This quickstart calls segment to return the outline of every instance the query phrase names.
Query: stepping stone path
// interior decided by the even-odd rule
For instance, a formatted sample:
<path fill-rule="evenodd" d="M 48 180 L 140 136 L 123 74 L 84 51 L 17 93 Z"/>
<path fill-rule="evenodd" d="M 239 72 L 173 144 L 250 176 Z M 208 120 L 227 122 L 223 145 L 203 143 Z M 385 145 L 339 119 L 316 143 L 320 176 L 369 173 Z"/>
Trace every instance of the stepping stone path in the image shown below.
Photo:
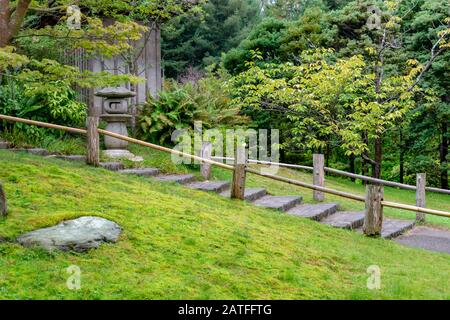
<path fill-rule="evenodd" d="M 97 247 L 104 242 L 117 242 L 122 228 L 116 223 L 100 217 L 94 217 L 86 216 L 76 219 L 62 222 L 55 226 L 36 230 L 20 236 L 17 240 L 20 244 L 26 247 L 40 246 L 50 251 L 56 250 L 84 252 Z"/>
<path fill-rule="evenodd" d="M 257 206 L 278 210 L 294 216 L 310 219 L 333 227 L 354 230 L 361 233 L 364 221 L 364 212 L 355 212 L 339 211 L 339 205 L 336 203 L 302 204 L 302 196 L 274 196 L 267 193 L 266 189 L 260 188 L 246 188 L 245 193 L 245 199 Z M 415 227 L 415 221 L 391 219 L 385 218 L 383 223 L 382 238 L 392 239 L 407 246 L 422 248 L 427 250 L 450 253 L 450 232 L 428 227 Z M 159 169 L 151 168 L 124 169 L 123 164 L 116 162 L 100 163 L 103 168 L 120 173 L 152 178 L 162 182 L 178 183 L 192 189 L 217 193 L 225 197 L 230 197 L 230 183 L 226 181 L 198 181 L 193 174 L 161 174 Z M 84 156 L 55 156 L 54 157 L 66 160 L 80 161 L 85 160 Z M 44 155 L 50 154 L 36 149 L 26 149 L 25 151 L 35 154 Z"/>

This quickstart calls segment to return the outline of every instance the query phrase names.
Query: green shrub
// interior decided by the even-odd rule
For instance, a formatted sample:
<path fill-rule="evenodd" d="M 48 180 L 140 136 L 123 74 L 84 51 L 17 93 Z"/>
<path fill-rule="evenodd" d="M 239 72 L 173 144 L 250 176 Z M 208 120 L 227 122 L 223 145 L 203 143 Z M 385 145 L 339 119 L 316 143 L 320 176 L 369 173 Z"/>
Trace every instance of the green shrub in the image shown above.
<path fill-rule="evenodd" d="M 57 124 L 77 127 L 84 126 L 86 115 L 86 106 L 82 103 L 76 101 L 76 93 L 63 81 L 54 81 L 54 85 L 55 89 L 50 92 L 36 92 L 25 84 L 8 76 L 4 78 L 4 83 L 0 88 L 0 113 L 13 116 Z M 66 134 L 60 131 L 36 127 L 18 123 L 11 124 L 4 121 L 1 125 L 2 132 L 14 136 L 18 136 L 19 140 L 24 140 L 31 144 L 36 144 L 43 141 L 49 135 L 59 139 Z"/>
<path fill-rule="evenodd" d="M 239 126 L 246 123 L 248 119 L 240 114 L 240 110 L 230 105 L 230 98 L 225 87 L 223 80 L 211 76 L 194 83 L 188 82 L 184 84 L 179 84 L 174 81 L 167 82 L 164 89 L 160 94 L 158 99 L 150 99 L 147 104 L 141 107 L 138 119 L 138 135 L 143 139 L 154 143 L 170 145 L 172 132 L 177 129 L 190 129 L 193 125 L 194 121 L 202 121 L 204 129 L 213 128 L 222 128 L 225 126 Z"/>

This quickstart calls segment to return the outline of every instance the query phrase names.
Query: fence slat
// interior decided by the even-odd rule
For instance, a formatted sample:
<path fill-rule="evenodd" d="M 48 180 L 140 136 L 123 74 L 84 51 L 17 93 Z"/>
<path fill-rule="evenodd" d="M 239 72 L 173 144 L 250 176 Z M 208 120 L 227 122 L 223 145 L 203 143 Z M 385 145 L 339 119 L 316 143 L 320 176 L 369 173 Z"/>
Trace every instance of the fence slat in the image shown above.
<path fill-rule="evenodd" d="M 99 155 L 99 135 L 98 130 L 99 118 L 95 116 L 87 116 L 87 152 L 86 163 L 95 167 L 99 166 L 100 162 Z"/>
<path fill-rule="evenodd" d="M 416 206 L 425 208 L 426 206 L 426 189 L 425 191 L 426 183 L 426 173 L 419 173 L 418 175 L 417 173 L 416 196 Z M 422 212 L 416 212 L 416 221 L 421 222 L 425 222 L 426 218 L 426 214 Z"/>
<path fill-rule="evenodd" d="M 236 156 L 233 174 L 233 177 L 231 189 L 231 198 L 245 200 L 245 183 L 246 175 L 247 157 L 245 145 L 238 145 L 236 149 Z"/>
<path fill-rule="evenodd" d="M 370 236 L 377 237 L 381 235 L 382 226 L 383 222 L 383 208 L 382 204 L 384 192 L 383 186 L 379 185 L 367 185 L 366 188 L 365 213 L 365 217 L 364 222 L 363 231 L 365 235 Z"/>
<path fill-rule="evenodd" d="M 211 160 L 212 152 L 212 143 L 210 142 L 203 142 L 202 145 L 201 157 L 205 159 Z M 211 178 L 211 170 L 212 168 L 210 163 L 208 163 L 202 162 L 200 166 L 201 173 L 202 177 L 206 180 L 210 180 Z"/>
<path fill-rule="evenodd" d="M 324 165 L 324 155 L 322 154 L 314 154 L 313 157 L 313 184 L 316 186 L 324 187 L 325 178 Z M 325 195 L 324 193 L 320 191 L 314 190 L 313 193 L 313 197 L 315 201 L 322 202 L 324 201 Z"/>

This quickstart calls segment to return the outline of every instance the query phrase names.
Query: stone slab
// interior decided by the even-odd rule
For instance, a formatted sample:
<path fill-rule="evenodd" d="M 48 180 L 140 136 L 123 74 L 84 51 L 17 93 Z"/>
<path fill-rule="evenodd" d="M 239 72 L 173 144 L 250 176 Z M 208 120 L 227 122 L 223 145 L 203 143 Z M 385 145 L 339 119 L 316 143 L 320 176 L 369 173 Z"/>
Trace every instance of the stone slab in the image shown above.
<path fill-rule="evenodd" d="M 338 212 L 331 215 L 321 221 L 323 223 L 334 227 L 348 229 L 356 229 L 362 227 L 364 222 L 365 212 Z"/>
<path fill-rule="evenodd" d="M 277 210 L 286 211 L 292 208 L 301 203 L 302 199 L 301 197 L 297 196 L 272 196 L 268 195 L 261 198 L 253 202 L 255 205 Z"/>
<path fill-rule="evenodd" d="M 322 204 L 308 204 L 300 205 L 296 206 L 288 211 L 289 214 L 311 219 L 317 221 L 319 221 L 327 217 L 332 214 L 336 213 L 338 209 L 339 205 L 335 203 L 324 203 Z"/>
<path fill-rule="evenodd" d="M 69 161 L 73 161 L 86 162 L 86 156 L 80 155 L 58 155 L 54 156 L 48 156 L 54 158 Z"/>
<path fill-rule="evenodd" d="M 15 149 L 10 149 L 11 151 L 18 152 L 26 152 L 35 155 L 43 156 L 47 156 L 51 155 L 51 153 L 45 149 L 39 148 L 19 148 Z"/>
<path fill-rule="evenodd" d="M 0 141 L 0 149 L 9 149 L 10 147 L 10 143 L 9 143 L 5 141 Z"/>
<path fill-rule="evenodd" d="M 159 174 L 160 172 L 160 170 L 155 168 L 140 168 L 136 169 L 129 169 L 119 170 L 118 172 L 122 174 L 128 174 L 142 176 L 155 176 Z"/>
<path fill-rule="evenodd" d="M 123 170 L 124 169 L 124 165 L 122 163 L 118 162 L 102 162 L 100 163 L 100 167 L 101 167 L 108 170 L 115 171 Z"/>
<path fill-rule="evenodd" d="M 193 182 L 196 180 L 195 176 L 191 174 L 173 174 L 171 175 L 161 175 L 156 177 L 156 178 L 158 181 L 167 182 L 173 182 L 183 184 L 185 184 Z"/>
<path fill-rule="evenodd" d="M 100 217 L 85 216 L 77 219 L 66 221 L 52 227 L 36 230 L 20 236 L 17 240 L 20 244 L 26 247 L 39 246 L 51 251 L 56 249 L 64 251 L 71 251 L 84 252 L 90 249 L 96 248 L 101 244 L 105 242 L 117 242 L 122 228 L 116 223 Z"/>
<path fill-rule="evenodd" d="M 246 188 L 245 190 L 244 197 L 246 201 L 255 201 L 267 195 L 267 193 L 266 189 L 260 188 Z M 231 190 L 227 190 L 219 194 L 221 195 L 229 198 L 231 195 Z"/>
<path fill-rule="evenodd" d="M 230 187 L 230 183 L 225 181 L 203 181 L 201 182 L 195 182 L 188 185 L 189 188 L 210 192 L 215 192 L 220 193 L 224 191 Z"/>
<path fill-rule="evenodd" d="M 384 219 L 382 229 L 382 233 L 381 235 L 383 238 L 390 239 L 397 237 L 401 235 L 415 226 L 415 222 L 413 221 L 404 220 L 388 219 Z"/>
<path fill-rule="evenodd" d="M 450 231 L 444 230 L 428 227 L 423 226 L 419 226 L 411 230 L 405 234 L 393 240 L 403 245 L 416 248 L 420 248 L 436 252 L 441 252 L 450 254 Z"/>
<path fill-rule="evenodd" d="M 115 159 L 126 159 L 135 162 L 140 162 L 144 161 L 143 157 L 137 156 L 130 152 L 130 151 L 123 149 L 112 149 L 110 150 L 105 150 L 103 151 L 103 155 L 108 158 Z"/>

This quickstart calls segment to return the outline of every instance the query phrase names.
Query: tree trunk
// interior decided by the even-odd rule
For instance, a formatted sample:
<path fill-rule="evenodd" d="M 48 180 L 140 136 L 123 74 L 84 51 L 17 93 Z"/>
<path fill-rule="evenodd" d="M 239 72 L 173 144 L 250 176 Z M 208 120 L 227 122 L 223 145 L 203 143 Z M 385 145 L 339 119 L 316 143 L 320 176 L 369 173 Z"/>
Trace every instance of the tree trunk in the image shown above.
<path fill-rule="evenodd" d="M 383 157 L 382 150 L 382 139 L 383 138 L 379 137 L 375 139 L 374 145 L 375 159 L 374 158 L 375 163 L 373 165 L 373 177 L 379 179 L 381 179 L 381 175 L 382 155 Z"/>
<path fill-rule="evenodd" d="M 444 122 L 442 126 L 440 150 L 440 157 L 441 173 L 440 177 L 441 183 L 441 188 L 444 189 L 449 189 L 448 172 L 448 165 L 447 160 L 449 145 L 449 140 L 447 136 L 448 124 L 449 123 Z"/>
<path fill-rule="evenodd" d="M 18 0 L 14 11 L 10 14 L 10 0 L 0 0 L 0 47 L 4 47 L 8 45 L 11 41 L 19 32 L 29 7 L 31 0 Z"/>
<path fill-rule="evenodd" d="M 353 154 L 349 156 L 349 167 L 350 173 L 356 174 L 355 173 L 355 154 L 354 156 Z M 355 182 L 355 178 L 351 178 L 351 181 L 354 182 Z"/>
<path fill-rule="evenodd" d="M 399 172 L 399 177 L 400 183 L 404 183 L 404 154 L 405 152 L 403 144 L 403 135 L 401 130 L 400 128 L 399 137 L 399 163 L 400 167 Z"/>
<path fill-rule="evenodd" d="M 7 215 L 7 204 L 5 192 L 4 192 L 2 184 L 0 184 L 0 216 L 6 217 Z"/>

